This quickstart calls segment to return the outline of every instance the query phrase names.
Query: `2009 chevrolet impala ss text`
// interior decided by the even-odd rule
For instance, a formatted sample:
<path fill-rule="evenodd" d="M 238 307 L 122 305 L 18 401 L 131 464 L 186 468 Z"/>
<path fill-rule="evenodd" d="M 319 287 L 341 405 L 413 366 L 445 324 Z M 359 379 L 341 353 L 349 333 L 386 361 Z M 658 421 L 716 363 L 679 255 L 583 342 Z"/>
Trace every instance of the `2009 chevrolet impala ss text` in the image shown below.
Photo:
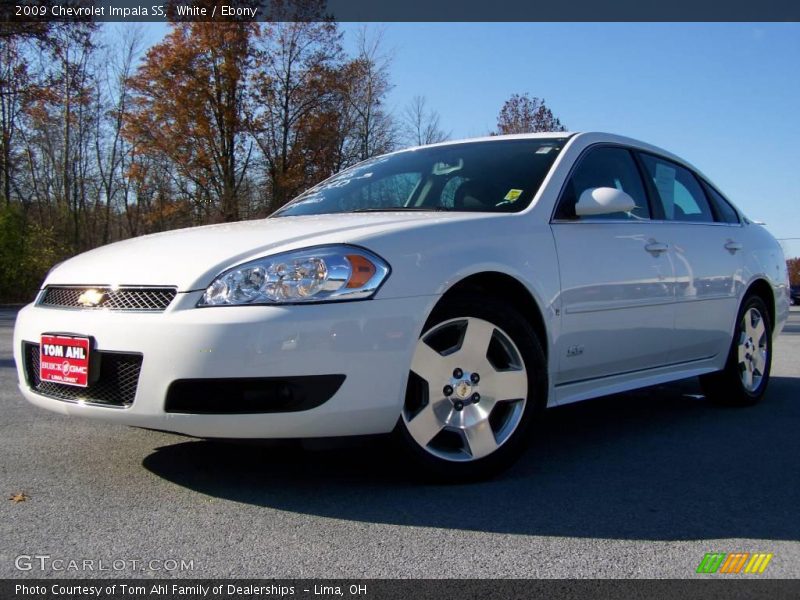
<path fill-rule="evenodd" d="M 33 404 L 62 413 L 204 437 L 287 438 L 393 433 L 418 466 L 442 478 L 474 478 L 496 473 L 518 456 L 543 408 L 697 375 L 711 399 L 742 406 L 763 397 L 770 374 L 772 341 L 786 322 L 789 302 L 788 274 L 780 246 L 763 227 L 748 220 L 698 170 L 667 152 L 635 140 L 599 133 L 500 136 L 417 148 L 371 159 L 325 180 L 266 219 L 168 232 L 124 241 L 79 255 L 52 269 L 35 301 L 17 316 L 14 350 L 22 394 Z"/>

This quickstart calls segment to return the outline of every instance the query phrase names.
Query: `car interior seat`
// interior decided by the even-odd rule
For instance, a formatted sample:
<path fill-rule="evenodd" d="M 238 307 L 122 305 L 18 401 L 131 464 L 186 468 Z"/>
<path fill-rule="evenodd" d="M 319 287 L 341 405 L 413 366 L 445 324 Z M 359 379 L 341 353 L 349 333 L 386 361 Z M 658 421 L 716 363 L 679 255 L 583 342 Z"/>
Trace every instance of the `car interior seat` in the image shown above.
<path fill-rule="evenodd" d="M 491 187 L 484 182 L 477 180 L 468 180 L 459 186 L 454 195 L 454 207 L 456 210 L 477 211 L 484 211 L 493 209 L 497 202 L 493 196 Z"/>

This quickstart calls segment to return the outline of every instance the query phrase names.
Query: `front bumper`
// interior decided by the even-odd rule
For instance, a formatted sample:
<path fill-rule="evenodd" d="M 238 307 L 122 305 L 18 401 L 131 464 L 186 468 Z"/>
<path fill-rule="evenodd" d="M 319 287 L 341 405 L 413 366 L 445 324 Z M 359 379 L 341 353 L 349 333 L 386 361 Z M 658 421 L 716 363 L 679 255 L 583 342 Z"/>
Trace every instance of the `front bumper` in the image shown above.
<path fill-rule="evenodd" d="M 164 313 L 147 313 L 52 309 L 29 305 L 18 313 L 14 335 L 14 351 L 21 393 L 33 404 L 59 413 L 204 437 L 245 438 L 282 438 L 319 437 L 383 433 L 392 430 L 400 414 L 409 367 L 418 335 L 437 297 L 429 296 L 309 305 L 195 308 L 202 292 L 181 293 Z M 143 359 L 134 401 L 128 408 L 116 408 L 59 400 L 35 393 L 28 385 L 24 370 L 23 343 L 38 343 L 42 332 L 72 333 L 94 337 L 97 352 L 141 353 Z M 285 378 L 337 374 L 346 378 L 331 399 L 309 410 L 263 414 L 190 414 L 165 412 L 165 399 L 171 383 L 180 380 L 239 378 Z"/>

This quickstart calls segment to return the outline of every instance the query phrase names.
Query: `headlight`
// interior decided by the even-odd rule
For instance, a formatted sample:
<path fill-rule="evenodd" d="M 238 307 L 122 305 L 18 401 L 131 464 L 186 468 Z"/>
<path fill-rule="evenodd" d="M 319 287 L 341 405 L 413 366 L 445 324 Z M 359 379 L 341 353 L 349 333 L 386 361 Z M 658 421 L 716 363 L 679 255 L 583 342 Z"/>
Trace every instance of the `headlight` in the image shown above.
<path fill-rule="evenodd" d="M 343 245 L 305 249 L 261 258 L 235 267 L 219 275 L 206 290 L 198 306 L 308 303 L 371 298 L 389 273 L 389 265 L 379 257 L 363 249 Z"/>

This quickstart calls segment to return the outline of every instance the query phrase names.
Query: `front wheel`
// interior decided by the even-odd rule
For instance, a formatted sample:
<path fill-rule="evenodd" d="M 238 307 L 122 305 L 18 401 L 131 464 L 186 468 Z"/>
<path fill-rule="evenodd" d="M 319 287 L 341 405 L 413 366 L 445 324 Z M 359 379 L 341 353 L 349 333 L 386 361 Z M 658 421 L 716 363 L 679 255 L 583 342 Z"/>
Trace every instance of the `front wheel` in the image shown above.
<path fill-rule="evenodd" d="M 719 404 L 738 406 L 752 405 L 761 400 L 766 390 L 770 375 L 772 354 L 772 328 L 767 307 L 759 296 L 749 296 L 743 303 L 739 312 L 733 338 L 726 365 L 722 371 L 701 377 L 701 384 L 706 395 L 713 401 Z"/>
<path fill-rule="evenodd" d="M 547 384 L 545 359 L 535 334 L 529 324 L 514 308 L 496 300 L 476 298 L 472 300 L 449 301 L 435 311 L 418 341 L 412 362 L 402 414 L 395 432 L 408 457 L 427 474 L 441 480 L 472 480 L 492 476 L 509 466 L 523 451 L 535 417 L 546 404 Z"/>

